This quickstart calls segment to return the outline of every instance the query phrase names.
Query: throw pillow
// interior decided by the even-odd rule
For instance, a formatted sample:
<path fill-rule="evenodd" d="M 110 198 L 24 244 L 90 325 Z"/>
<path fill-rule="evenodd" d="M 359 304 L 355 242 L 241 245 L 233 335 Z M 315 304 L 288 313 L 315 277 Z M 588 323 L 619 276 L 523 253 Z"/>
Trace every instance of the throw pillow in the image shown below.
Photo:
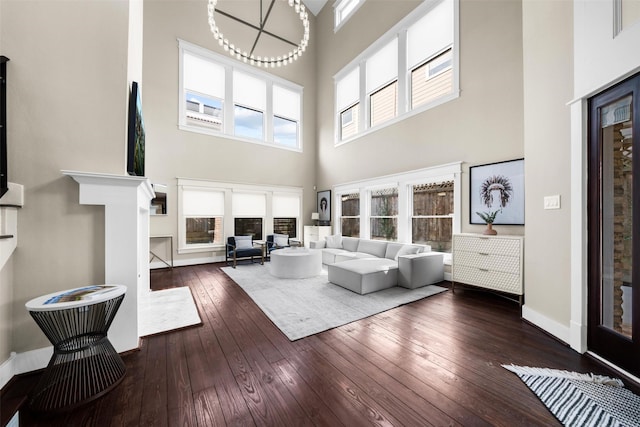
<path fill-rule="evenodd" d="M 275 245 L 280 247 L 284 247 L 289 245 L 289 240 L 287 235 L 274 234 L 274 241 Z"/>
<path fill-rule="evenodd" d="M 250 249 L 253 247 L 252 240 L 251 236 L 234 236 L 235 241 L 236 245 L 236 249 Z"/>
<path fill-rule="evenodd" d="M 337 248 L 341 249 L 343 247 L 342 244 L 342 236 L 340 235 L 333 235 L 329 236 L 326 236 L 325 239 L 327 244 L 326 247 L 329 248 Z"/>

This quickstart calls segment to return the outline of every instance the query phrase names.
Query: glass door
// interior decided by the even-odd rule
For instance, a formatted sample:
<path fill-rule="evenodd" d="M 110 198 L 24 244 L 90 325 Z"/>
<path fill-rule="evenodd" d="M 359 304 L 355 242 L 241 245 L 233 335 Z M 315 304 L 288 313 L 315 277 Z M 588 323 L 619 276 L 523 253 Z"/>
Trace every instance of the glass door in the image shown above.
<path fill-rule="evenodd" d="M 640 76 L 636 76 L 592 98 L 589 102 L 589 178 L 588 182 L 589 302 L 589 326 L 588 349 L 635 375 L 640 375 L 640 291 L 637 284 L 640 271 L 634 273 L 634 265 L 639 266 L 640 252 L 638 239 L 633 239 L 640 231 L 640 221 L 637 216 L 640 211 L 638 173 L 638 153 L 634 153 L 634 136 L 639 135 L 636 131 L 640 122 L 639 116 Z"/>

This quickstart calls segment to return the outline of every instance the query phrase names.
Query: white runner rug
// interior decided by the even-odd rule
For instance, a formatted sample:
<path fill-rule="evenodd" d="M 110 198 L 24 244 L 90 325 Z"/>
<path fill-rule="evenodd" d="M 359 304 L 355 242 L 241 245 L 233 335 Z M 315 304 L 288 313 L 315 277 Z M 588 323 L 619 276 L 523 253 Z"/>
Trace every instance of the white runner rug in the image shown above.
<path fill-rule="evenodd" d="M 157 334 L 190 326 L 197 325 L 202 323 L 190 290 L 188 287 L 180 287 L 150 292 L 139 301 L 139 333 L 141 337 Z"/>

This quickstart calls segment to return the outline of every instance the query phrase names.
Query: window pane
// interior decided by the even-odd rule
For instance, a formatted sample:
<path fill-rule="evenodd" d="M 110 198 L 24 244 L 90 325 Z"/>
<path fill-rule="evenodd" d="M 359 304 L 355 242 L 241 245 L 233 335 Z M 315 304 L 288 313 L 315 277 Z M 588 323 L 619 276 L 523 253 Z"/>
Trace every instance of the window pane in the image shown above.
<path fill-rule="evenodd" d="M 184 89 L 204 94 L 223 99 L 224 98 L 225 76 L 225 68 L 221 66 L 201 57 L 185 52 L 183 59 Z"/>
<path fill-rule="evenodd" d="M 225 211 L 224 197 L 224 193 L 220 191 L 213 191 L 205 189 L 187 188 L 183 188 L 182 197 L 183 215 L 195 217 L 210 217 L 223 216 Z"/>
<path fill-rule="evenodd" d="M 300 100 L 301 96 L 300 93 L 281 87 L 277 85 L 273 85 L 273 111 L 275 115 L 284 117 L 298 121 L 300 118 Z"/>
<path fill-rule="evenodd" d="M 300 195 L 278 194 L 273 194 L 272 201 L 272 213 L 274 217 L 296 217 L 296 218 L 300 216 Z"/>
<path fill-rule="evenodd" d="M 277 144 L 294 148 L 298 147 L 298 122 L 274 116 L 273 122 L 274 132 L 274 142 Z"/>
<path fill-rule="evenodd" d="M 257 139 L 264 139 L 264 116 L 263 112 L 236 105 L 234 109 L 234 135 L 236 136 Z"/>
<path fill-rule="evenodd" d="M 297 235 L 297 218 L 274 218 L 273 229 L 274 229 L 274 233 L 279 234 L 283 234 L 287 235 L 291 238 L 295 238 Z"/>
<path fill-rule="evenodd" d="M 232 208 L 233 216 L 258 217 L 262 217 L 266 216 L 266 197 L 264 193 L 234 192 L 232 195 Z"/>
<path fill-rule="evenodd" d="M 354 193 L 350 194 L 346 194 L 341 196 L 341 208 L 342 216 L 359 216 L 360 214 L 359 193 Z"/>
<path fill-rule="evenodd" d="M 398 73 L 398 42 L 396 37 L 394 39 L 371 56 L 366 62 L 366 92 L 370 93 L 391 81 L 397 79 Z"/>
<path fill-rule="evenodd" d="M 188 124 L 207 127 L 217 131 L 222 130 L 223 106 L 222 100 L 210 97 L 203 96 L 190 92 L 186 92 L 185 98 L 186 100 L 186 123 Z"/>
<path fill-rule="evenodd" d="M 266 111 L 266 82 L 254 76 L 237 71 L 233 71 L 233 100 L 234 104 L 240 104 L 248 106 L 261 111 Z"/>
<path fill-rule="evenodd" d="M 342 236 L 356 237 L 360 237 L 360 222 L 359 218 L 341 218 L 341 232 Z"/>
<path fill-rule="evenodd" d="M 223 244 L 223 237 L 224 235 L 222 225 L 223 224 L 222 217 L 217 217 L 213 218 L 186 218 L 186 244 Z"/>
<path fill-rule="evenodd" d="M 396 216 L 398 213 L 398 188 L 385 189 L 372 191 L 371 198 L 371 216 Z"/>
<path fill-rule="evenodd" d="M 346 110 L 341 113 L 341 140 L 346 139 L 358 133 L 358 124 L 359 108 L 359 104 L 355 104 L 355 105 Z"/>
<path fill-rule="evenodd" d="M 371 125 L 372 127 L 387 121 L 397 116 L 397 80 L 387 86 L 372 94 L 370 98 L 371 110 Z"/>
<path fill-rule="evenodd" d="M 371 238 L 374 240 L 382 240 L 393 241 L 397 240 L 397 218 L 371 218 Z"/>
<path fill-rule="evenodd" d="M 411 74 L 411 108 L 413 109 L 452 92 L 453 88 L 453 74 L 451 58 L 451 50 L 448 51 L 428 62 L 413 70 Z"/>
<path fill-rule="evenodd" d="M 449 46 L 453 43 L 453 24 L 454 26 L 453 4 L 453 0 L 444 0 L 426 15 L 409 28 L 407 33 L 408 57 L 408 67 L 410 68 L 436 54 L 436 53 Z"/>
<path fill-rule="evenodd" d="M 412 218 L 412 242 L 418 244 L 426 244 L 431 246 L 433 251 L 444 252 L 451 252 L 452 228 L 453 219 L 449 217 L 442 217 L 438 218 Z"/>
<path fill-rule="evenodd" d="M 343 110 L 348 106 L 359 100 L 359 84 L 360 86 L 359 68 L 356 67 L 345 76 L 337 82 L 336 93 L 336 106 L 338 111 Z"/>
<path fill-rule="evenodd" d="M 252 236 L 253 240 L 262 240 L 262 218 L 234 218 L 234 236 Z"/>
<path fill-rule="evenodd" d="M 454 181 L 448 181 L 446 182 L 417 185 L 413 186 L 413 216 L 439 215 L 449 215 L 454 213 Z"/>

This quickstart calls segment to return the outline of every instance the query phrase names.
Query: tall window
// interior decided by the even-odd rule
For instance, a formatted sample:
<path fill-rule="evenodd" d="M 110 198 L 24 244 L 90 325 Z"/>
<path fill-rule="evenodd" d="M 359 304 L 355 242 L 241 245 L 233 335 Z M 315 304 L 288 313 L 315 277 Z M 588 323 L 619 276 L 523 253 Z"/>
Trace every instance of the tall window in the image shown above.
<path fill-rule="evenodd" d="M 360 111 L 359 94 L 359 85 L 360 78 L 359 73 L 359 69 L 355 68 L 341 79 L 337 83 L 336 100 L 339 113 L 340 131 L 340 139 L 347 139 L 355 135 L 359 132 Z"/>
<path fill-rule="evenodd" d="M 183 215 L 186 240 L 186 245 L 193 247 L 218 245 L 222 244 L 224 237 L 223 221 L 224 215 L 224 193 L 207 189 L 193 188 L 183 188 L 182 193 L 182 211 Z"/>
<path fill-rule="evenodd" d="M 360 193 L 351 193 L 341 195 L 341 233 L 343 236 L 360 237 Z"/>
<path fill-rule="evenodd" d="M 274 110 L 273 127 L 273 139 L 275 144 L 292 148 L 296 148 L 298 144 L 300 129 L 300 98 L 299 93 L 278 85 L 273 84 L 273 106 Z"/>
<path fill-rule="evenodd" d="M 408 48 L 407 61 L 407 68 L 411 75 L 411 109 L 426 104 L 453 91 L 453 59 L 452 48 L 454 41 L 454 17 L 453 2 L 444 0 L 423 17 L 407 29 L 407 44 Z"/>
<path fill-rule="evenodd" d="M 234 220 L 234 235 L 249 235 L 255 240 L 263 240 L 263 220 L 266 215 L 266 197 L 264 193 L 254 193 L 234 192 L 232 196 L 232 209 Z"/>
<path fill-rule="evenodd" d="M 395 37 L 394 39 L 370 57 L 366 62 L 366 89 L 369 99 L 369 107 L 370 127 L 376 126 L 396 117 L 398 111 L 397 106 L 398 96 L 398 41 Z"/>
<path fill-rule="evenodd" d="M 273 232 L 279 234 L 284 234 L 289 236 L 290 238 L 297 237 L 297 219 L 300 215 L 301 198 L 296 194 L 274 194 L 272 200 L 273 226 Z"/>
<path fill-rule="evenodd" d="M 335 76 L 335 100 L 336 144 L 353 139 L 374 127 L 385 126 L 412 115 L 458 97 L 457 55 L 458 49 L 456 43 L 457 25 L 456 6 L 459 0 L 442 0 L 438 2 L 424 2 L 405 18 L 363 52 Z M 366 105 L 364 112 L 366 117 L 362 117 L 362 102 Z M 403 54 L 399 54 L 401 46 Z"/>
<path fill-rule="evenodd" d="M 223 112 L 225 71 L 224 67 L 220 66 L 192 53 L 187 52 L 183 55 L 184 73 L 185 109 L 185 119 L 187 124 L 206 128 L 221 132 L 223 124 Z"/>
<path fill-rule="evenodd" d="M 385 188 L 371 191 L 371 196 L 370 200 L 371 206 L 370 213 L 371 238 L 381 240 L 396 241 L 398 237 L 397 233 L 398 225 L 398 188 Z"/>
<path fill-rule="evenodd" d="M 449 181 L 416 185 L 412 185 L 412 242 L 422 244 L 430 245 L 434 251 L 451 252 L 452 232 L 454 208 L 454 181 Z"/>
<path fill-rule="evenodd" d="M 245 141 L 271 145 L 277 147 L 301 151 L 302 147 L 301 135 L 302 121 L 302 87 L 290 82 L 234 60 L 180 40 L 179 51 L 181 55 L 179 129 L 220 136 L 227 136 Z"/>

